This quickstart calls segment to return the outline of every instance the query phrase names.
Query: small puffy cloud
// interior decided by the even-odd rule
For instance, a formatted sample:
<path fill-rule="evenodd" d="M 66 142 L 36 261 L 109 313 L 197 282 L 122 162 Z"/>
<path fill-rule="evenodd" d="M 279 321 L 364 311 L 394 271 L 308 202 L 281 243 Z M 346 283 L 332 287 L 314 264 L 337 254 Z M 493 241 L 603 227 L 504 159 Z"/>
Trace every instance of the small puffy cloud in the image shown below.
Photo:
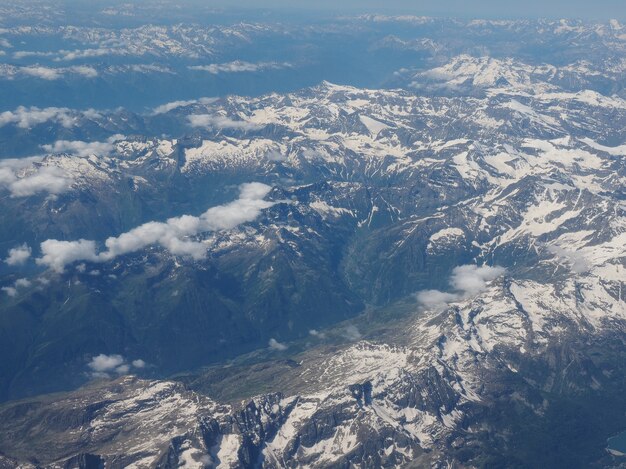
<path fill-rule="evenodd" d="M 14 124 L 20 128 L 28 129 L 36 125 L 51 121 L 61 124 L 64 127 L 69 128 L 73 126 L 78 119 L 75 112 L 67 108 L 49 107 L 50 108 L 27 107 L 21 106 L 12 111 L 7 111 L 0 113 L 0 127 L 11 124 Z M 88 110 L 82 114 L 88 117 L 95 117 L 100 115 L 96 111 Z"/>
<path fill-rule="evenodd" d="M 502 267 L 494 266 L 496 267 L 487 266 L 465 265 L 454 268 L 450 280 L 451 286 L 456 290 L 463 292 L 464 296 L 472 296 L 484 290 L 488 282 L 493 280 L 505 273 L 506 269 Z"/>
<path fill-rule="evenodd" d="M 20 72 L 26 75 L 47 80 L 55 80 L 60 79 L 63 75 L 62 71 L 52 68 L 40 66 L 29 66 L 27 67 L 20 67 Z"/>
<path fill-rule="evenodd" d="M 357 340 L 361 339 L 362 336 L 360 332 L 357 327 L 353 325 L 350 325 L 345 328 L 343 336 L 349 340 Z"/>
<path fill-rule="evenodd" d="M 268 345 L 271 350 L 278 351 L 283 351 L 287 350 L 288 346 L 284 344 L 279 342 L 275 339 L 271 338 L 268 343 Z"/>
<path fill-rule="evenodd" d="M 58 51 L 59 57 L 54 60 L 57 61 L 72 61 L 72 60 L 89 58 L 100 57 L 110 55 L 126 55 L 126 51 L 124 49 L 104 48 L 92 48 L 90 49 L 77 49 L 72 51 L 66 50 L 62 50 Z"/>
<path fill-rule="evenodd" d="M 44 108 L 20 106 L 13 111 L 5 111 L 0 114 L 0 127 L 11 124 L 15 124 L 19 128 L 29 129 L 36 125 L 52 121 L 61 125 L 66 128 L 70 128 L 76 124 L 81 117 L 89 119 L 97 119 L 103 117 L 100 113 L 93 109 L 89 109 L 78 111 L 67 108 L 53 107 Z"/>
<path fill-rule="evenodd" d="M 242 223 L 256 219 L 262 210 L 271 207 L 274 203 L 263 200 L 270 191 L 271 187 L 261 183 L 248 183 L 240 186 L 240 195 L 239 199 L 227 204 L 210 208 L 201 216 L 203 228 L 207 231 L 225 230 L 233 228 Z"/>
<path fill-rule="evenodd" d="M 106 372 L 111 371 L 115 369 L 123 364 L 125 360 L 121 355 L 116 354 L 112 355 L 100 354 L 100 355 L 93 357 L 91 361 L 87 366 L 94 371 L 99 372 Z"/>
<path fill-rule="evenodd" d="M 322 332 L 318 331 L 314 329 L 312 329 L 308 331 L 310 335 L 319 339 L 324 339 L 326 338 L 326 334 Z"/>
<path fill-rule="evenodd" d="M 42 166 L 22 177 L 15 177 L 7 186 L 11 193 L 11 197 L 26 197 L 43 192 L 51 194 L 60 194 L 69 190 L 73 181 L 65 173 L 62 169 L 52 166 Z M 3 183 L 3 179 L 0 175 L 0 187 Z"/>
<path fill-rule="evenodd" d="M 51 120 L 61 118 L 65 118 L 69 119 L 69 111 L 61 108 L 50 108 L 40 109 L 36 107 L 32 107 L 28 108 L 21 106 L 14 111 L 7 111 L 0 113 L 0 127 L 9 124 L 15 124 L 21 128 L 30 128 L 35 125 Z"/>
<path fill-rule="evenodd" d="M 12 197 L 21 197 L 30 196 L 41 192 L 45 192 L 55 195 L 65 192 L 71 188 L 72 181 L 60 168 L 53 166 L 47 166 L 39 164 L 42 160 L 40 156 L 20 159 L 9 159 L 0 161 L 0 188 L 5 188 L 10 191 Z"/>
<path fill-rule="evenodd" d="M 134 368 L 141 368 L 145 367 L 145 362 L 140 359 L 134 360 L 129 364 L 122 355 L 116 354 L 108 355 L 104 354 L 100 354 L 93 357 L 87 365 L 91 372 L 92 377 L 107 378 L 114 374 L 120 375 L 129 373 Z"/>
<path fill-rule="evenodd" d="M 94 78 L 98 76 L 98 72 L 95 68 L 88 66 L 74 66 L 67 69 L 71 72 L 78 74 L 86 78 Z"/>
<path fill-rule="evenodd" d="M 228 117 L 220 115 L 200 114 L 187 116 L 191 127 L 209 127 L 219 129 L 229 129 L 252 130 L 259 130 L 263 128 L 263 126 L 246 121 L 240 120 L 234 120 Z"/>
<path fill-rule="evenodd" d="M 115 135 L 103 142 L 90 142 L 80 141 L 58 140 L 52 144 L 42 145 L 42 149 L 49 153 L 68 153 L 79 156 L 88 156 L 93 154 L 102 155 L 112 152 L 114 148 L 113 143 L 124 137 L 121 135 Z"/>
<path fill-rule="evenodd" d="M 70 264 L 77 261 L 97 261 L 98 257 L 96 253 L 96 245 L 94 241 L 82 239 L 77 241 L 62 241 L 50 239 L 41 243 L 41 247 L 42 257 L 36 259 L 37 264 L 46 266 L 58 273 L 63 272 L 66 265 Z"/>
<path fill-rule="evenodd" d="M 1 288 L 1 290 L 5 292 L 9 297 L 15 297 L 17 294 L 17 290 L 15 287 L 11 286 L 6 286 Z"/>
<path fill-rule="evenodd" d="M 418 302 L 427 308 L 438 308 L 446 305 L 457 300 L 459 295 L 452 293 L 444 292 L 437 290 L 425 290 L 417 293 L 417 298 Z"/>
<path fill-rule="evenodd" d="M 32 253 L 32 249 L 25 243 L 18 247 L 12 248 L 8 251 L 8 256 L 5 260 L 5 263 L 12 266 L 24 264 L 30 257 Z"/>
<path fill-rule="evenodd" d="M 257 218 L 263 209 L 271 207 L 275 202 L 263 200 L 272 188 L 262 183 L 248 183 L 240 186 L 240 194 L 238 199 L 230 203 L 210 208 L 199 217 L 188 215 L 171 218 L 164 222 L 148 222 L 118 236 L 108 238 L 104 244 L 106 249 L 98 254 L 95 241 L 82 240 L 71 241 L 48 240 L 41 243 L 42 256 L 35 261 L 39 264 L 44 265 L 57 272 L 63 272 L 66 265 L 80 261 L 105 262 L 125 254 L 133 253 L 152 245 L 158 245 L 175 255 L 201 259 L 206 255 L 206 246 L 201 242 L 190 240 L 189 238 L 205 232 L 231 229 L 242 223 L 251 221 Z"/>
<path fill-rule="evenodd" d="M 191 70 L 198 71 L 204 71 L 215 75 L 223 73 L 231 73 L 254 72 L 266 70 L 289 68 L 293 66 L 289 63 L 267 62 L 252 63 L 244 61 L 237 60 L 231 62 L 219 64 L 215 63 L 207 65 L 193 66 L 187 67 Z"/>
<path fill-rule="evenodd" d="M 60 168 L 52 166 L 45 166 L 38 164 L 42 161 L 42 157 L 29 157 L 31 158 L 0 160 L 0 188 L 5 188 L 10 191 L 12 197 L 18 197 L 29 196 L 41 192 L 47 192 L 51 194 L 58 194 L 66 191 L 70 188 L 72 181 Z"/>
<path fill-rule="evenodd" d="M 107 250 L 100 254 L 100 258 L 106 261 L 125 254 L 138 251 L 150 245 L 160 245 L 175 255 L 188 256 L 198 260 L 205 255 L 206 248 L 202 243 L 191 241 L 184 238 L 198 233 L 200 221 L 198 217 L 188 216 L 177 217 L 173 218 L 164 223 L 160 222 L 148 222 L 116 237 L 110 237 L 104 242 Z"/>
<path fill-rule="evenodd" d="M 31 286 L 31 282 L 27 279 L 26 278 L 22 278 L 17 280 L 16 279 L 15 286 L 16 288 L 23 287 L 27 288 L 27 287 Z"/>
<path fill-rule="evenodd" d="M 206 97 L 195 100 L 182 100 L 170 102 L 159 106 L 153 109 L 153 115 L 163 114 L 175 109 L 186 106 L 194 104 L 200 104 L 207 105 L 217 101 L 217 98 L 210 98 Z"/>
<path fill-rule="evenodd" d="M 19 288 L 27 288 L 31 286 L 32 282 L 24 277 L 20 279 L 16 280 L 12 286 L 8 286 L 2 287 L 2 291 L 6 292 L 8 296 L 13 297 L 17 296 Z"/>
<path fill-rule="evenodd" d="M 451 303 L 469 298 L 478 294 L 486 289 L 488 282 L 494 280 L 506 272 L 505 268 L 497 266 L 487 266 L 465 265 L 454 268 L 450 277 L 449 282 L 455 292 L 444 292 L 437 290 L 427 290 L 421 291 L 416 294 L 417 301 L 426 308 L 431 309 L 440 309 L 444 308 Z"/>

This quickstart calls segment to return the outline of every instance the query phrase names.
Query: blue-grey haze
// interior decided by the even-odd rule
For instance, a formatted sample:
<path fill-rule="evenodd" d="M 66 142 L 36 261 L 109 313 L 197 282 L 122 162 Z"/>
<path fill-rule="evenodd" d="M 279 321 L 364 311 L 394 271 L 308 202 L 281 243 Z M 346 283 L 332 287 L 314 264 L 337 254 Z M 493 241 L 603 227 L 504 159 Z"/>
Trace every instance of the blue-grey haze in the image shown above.
<path fill-rule="evenodd" d="M 626 3 L 622 0 L 598 0 L 593 2 L 584 0 L 527 0 L 522 2 L 507 0 L 477 0 L 473 1 L 461 0 L 340 0 L 240 0 L 232 1 L 218 0 L 215 5 L 234 7 L 277 8 L 289 8 L 339 10 L 376 11 L 390 11 L 416 14 L 490 18 L 499 17 L 529 17 L 570 18 L 593 19 L 626 18 Z"/>

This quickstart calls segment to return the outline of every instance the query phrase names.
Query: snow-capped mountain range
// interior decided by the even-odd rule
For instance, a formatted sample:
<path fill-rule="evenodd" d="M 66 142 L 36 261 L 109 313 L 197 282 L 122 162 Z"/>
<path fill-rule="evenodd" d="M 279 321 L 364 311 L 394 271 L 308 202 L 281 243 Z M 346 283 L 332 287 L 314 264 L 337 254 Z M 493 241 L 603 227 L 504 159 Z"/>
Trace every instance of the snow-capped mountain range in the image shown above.
<path fill-rule="evenodd" d="M 607 62 L 576 60 L 567 65 L 529 64 L 519 59 L 462 54 L 426 70 L 403 69 L 394 77 L 395 88 L 369 89 L 326 82 L 296 92 L 184 100 L 163 104 L 147 113 L 24 107 L 0 113 L 0 131 L 40 152 L 31 157 L 0 160 L 0 246 L 5 252 L 0 309 L 0 397 L 11 400 L 0 409 L 0 467 L 542 467 L 618 467 L 619 461 L 604 450 L 606 438 L 626 428 L 623 397 L 626 315 L 626 104 L 621 87 L 625 59 L 619 57 Z M 365 24 L 392 21 L 428 25 L 429 19 L 370 16 L 359 19 Z M 559 34 L 578 34 L 581 41 L 592 31 L 582 24 L 558 23 Z M 620 40 L 621 25 L 602 30 L 611 45 Z M 528 28 L 518 23 L 493 24 L 481 28 Z M 45 392 L 67 391 L 92 380 L 87 386 L 60 394 L 32 397 Z"/>

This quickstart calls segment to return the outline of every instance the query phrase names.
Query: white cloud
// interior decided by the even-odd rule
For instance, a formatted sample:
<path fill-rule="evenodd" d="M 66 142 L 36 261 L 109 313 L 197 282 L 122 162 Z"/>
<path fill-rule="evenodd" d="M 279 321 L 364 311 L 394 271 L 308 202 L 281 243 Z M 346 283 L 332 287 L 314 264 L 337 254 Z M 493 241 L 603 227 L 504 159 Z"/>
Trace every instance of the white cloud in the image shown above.
<path fill-rule="evenodd" d="M 42 257 L 35 260 L 38 264 L 47 266 L 57 272 L 62 272 L 67 265 L 77 261 L 104 262 L 109 261 L 121 255 L 138 251 L 152 245 L 159 245 L 173 254 L 201 260 L 206 254 L 206 247 L 202 242 L 188 240 L 189 238 L 205 232 L 231 229 L 242 223 L 254 220 L 262 210 L 270 207 L 275 203 L 263 200 L 272 187 L 259 183 L 248 183 L 240 186 L 240 194 L 238 199 L 230 203 L 210 208 L 198 217 L 186 215 L 169 219 L 165 222 L 148 222 L 116 237 L 109 237 L 104 244 L 107 250 L 97 253 L 96 242 L 87 240 L 71 241 L 48 240 L 41 243 Z"/>
<path fill-rule="evenodd" d="M 27 107 L 21 106 L 13 111 L 7 111 L 0 113 L 0 127 L 10 124 L 14 124 L 21 128 L 28 129 L 36 125 L 51 121 L 61 124 L 64 127 L 69 128 L 73 126 L 81 115 L 88 118 L 95 118 L 100 117 L 99 113 L 92 109 L 80 112 L 73 111 L 67 108 L 49 107 L 49 108 Z"/>
<path fill-rule="evenodd" d="M 427 308 L 431 309 L 434 308 L 438 308 L 446 305 L 457 300 L 459 295 L 452 293 L 444 292 L 437 290 L 425 290 L 417 293 L 417 298 L 418 302 Z"/>
<path fill-rule="evenodd" d="M 65 192 L 71 187 L 72 181 L 60 168 L 53 166 L 47 166 L 36 164 L 42 161 L 42 157 L 31 157 L 20 159 L 9 159 L 0 161 L 0 188 L 5 188 L 9 190 L 12 197 L 21 197 L 30 196 L 41 192 L 45 192 L 56 195 Z"/>
<path fill-rule="evenodd" d="M 26 278 L 22 278 L 15 281 L 15 287 L 18 288 L 23 287 L 27 288 L 27 287 L 31 286 L 31 282 L 27 279 Z"/>
<path fill-rule="evenodd" d="M 476 295 L 487 288 L 487 283 L 497 278 L 506 272 L 505 268 L 497 266 L 487 266 L 465 265 L 454 268 L 450 277 L 449 282 L 455 292 L 444 292 L 437 290 L 427 290 L 421 291 L 416 294 L 417 301 L 423 306 L 428 309 L 440 309 L 445 308 L 448 304 L 466 299 Z"/>
<path fill-rule="evenodd" d="M 489 266 L 464 265 L 454 268 L 450 280 L 451 286 L 456 290 L 463 292 L 464 296 L 472 296 L 486 289 L 487 282 L 491 281 L 505 273 L 506 269 L 496 266 L 495 267 Z"/>
<path fill-rule="evenodd" d="M 237 60 L 231 62 L 219 64 L 215 63 L 207 65 L 193 66 L 187 67 L 191 70 L 198 71 L 205 71 L 211 74 L 230 73 L 255 72 L 265 70 L 289 68 L 293 67 L 290 63 L 267 62 L 252 63 L 244 61 Z"/>
<path fill-rule="evenodd" d="M 113 143 L 118 140 L 122 139 L 123 135 L 114 135 L 105 142 L 93 142 L 77 141 L 59 140 L 51 144 L 42 145 L 42 149 L 49 153 L 68 153 L 80 156 L 88 156 L 93 154 L 100 155 L 104 155 L 113 151 L 114 147 Z"/>
<path fill-rule="evenodd" d="M 31 286 L 32 282 L 26 278 L 22 278 L 16 280 L 12 286 L 8 286 L 2 287 L 2 291 L 6 292 L 8 296 L 12 297 L 16 296 L 20 288 L 27 288 Z"/>
<path fill-rule="evenodd" d="M 79 75 L 86 78 L 94 78 L 99 75 L 97 70 L 90 66 L 81 65 L 81 66 L 62 67 L 56 68 L 38 65 L 20 66 L 15 66 L 4 64 L 0 68 L 0 77 L 11 80 L 21 76 L 32 77 L 50 81 L 58 80 L 72 74 Z"/>
<path fill-rule="evenodd" d="M 188 256 L 198 260 L 205 256 L 206 248 L 202 243 L 184 239 L 190 236 L 196 235 L 200 230 L 200 218 L 186 215 L 170 219 L 165 222 L 148 222 L 116 237 L 110 237 L 104 242 L 107 250 L 100 254 L 99 258 L 106 261 L 125 254 L 135 252 L 151 245 L 159 245 L 168 250 L 175 255 Z"/>
<path fill-rule="evenodd" d="M 240 194 L 239 199 L 227 204 L 209 208 L 201 217 L 206 231 L 210 231 L 231 229 L 242 223 L 253 220 L 260 214 L 261 210 L 271 207 L 274 203 L 263 200 L 271 190 L 270 186 L 260 183 L 248 183 L 240 186 Z"/>
<path fill-rule="evenodd" d="M 205 114 L 188 115 L 189 124 L 193 127 L 210 127 L 220 129 L 230 129 L 253 130 L 260 130 L 263 126 L 242 120 L 234 120 L 226 116 Z"/>
<path fill-rule="evenodd" d="M 218 100 L 215 98 L 210 98 L 206 97 L 195 100 L 182 100 L 170 102 L 159 106 L 153 109 L 153 115 L 163 114 L 175 109 L 186 106 L 194 104 L 201 104 L 205 105 L 210 104 Z"/>
<path fill-rule="evenodd" d="M 91 261 L 97 261 L 98 257 L 96 253 L 96 242 L 82 239 L 77 241 L 62 241 L 50 239 L 41 243 L 41 247 L 42 257 L 36 259 L 37 264 L 46 266 L 57 272 L 63 272 L 65 266 L 74 262 L 86 260 Z"/>
<path fill-rule="evenodd" d="M 149 74 L 154 73 L 161 73 L 173 75 L 177 73 L 170 68 L 154 64 L 128 64 L 126 65 L 116 65 L 118 66 L 111 65 L 107 67 L 107 72 L 116 73 L 124 73 L 129 71 L 137 73 Z"/>
<path fill-rule="evenodd" d="M 87 78 L 94 78 L 98 76 L 98 72 L 95 68 L 88 66 L 72 66 L 74 67 L 69 67 L 67 70 L 74 73 L 81 75 Z"/>
<path fill-rule="evenodd" d="M 349 340 L 357 340 L 361 339 L 362 336 L 360 332 L 357 327 L 353 325 L 350 325 L 345 328 L 343 336 Z"/>
<path fill-rule="evenodd" d="M 87 366 L 91 369 L 91 377 L 108 378 L 112 372 L 119 375 L 126 374 L 133 368 L 142 368 L 145 366 L 145 362 L 140 359 L 134 360 L 129 364 L 123 356 L 118 354 L 107 355 L 105 354 L 100 354 L 93 357 Z"/>
<path fill-rule="evenodd" d="M 0 160 L 0 188 L 8 189 L 12 197 L 25 197 L 40 193 L 45 193 L 56 195 L 66 192 L 71 189 L 73 178 L 58 166 L 47 165 L 43 156 L 37 156 L 28 158 Z M 122 138 L 122 135 L 114 135 L 105 142 L 89 142 L 60 140 L 52 144 L 42 146 L 44 151 L 52 153 L 67 153 L 83 157 L 93 154 L 104 155 L 114 150 L 114 142 Z"/>
<path fill-rule="evenodd" d="M 319 339 L 324 339 L 326 338 L 326 334 L 322 332 L 318 331 L 314 329 L 312 329 L 308 331 L 310 335 Z"/>
<path fill-rule="evenodd" d="M 16 59 L 20 59 L 30 57 L 48 57 L 53 56 L 56 54 L 53 52 L 31 51 L 17 51 L 13 53 L 13 57 Z"/>
<path fill-rule="evenodd" d="M 67 123 L 66 127 L 70 127 L 71 123 L 69 113 L 69 109 L 59 108 L 50 108 L 40 109 L 36 107 L 32 107 L 28 108 L 21 106 L 14 111 L 7 111 L 0 113 L 0 127 L 9 124 L 15 124 L 21 128 L 30 128 L 35 125 L 43 123 L 50 120 L 60 120 Z"/>
<path fill-rule="evenodd" d="M 91 58 L 104 56 L 109 55 L 126 55 L 126 51 L 122 49 L 106 48 L 93 48 L 91 49 L 77 49 L 72 51 L 66 50 L 61 50 L 57 53 L 61 56 L 54 60 L 57 61 L 70 61 L 78 59 Z"/>
<path fill-rule="evenodd" d="M 1 288 L 2 291 L 6 292 L 9 297 L 15 297 L 17 294 L 17 289 L 14 287 L 10 286 L 6 286 Z"/>
<path fill-rule="evenodd" d="M 26 75 L 35 77 L 40 78 L 46 80 L 56 80 L 62 77 L 62 71 L 52 68 L 40 66 L 29 66 L 25 67 L 19 67 L 20 72 Z"/>
<path fill-rule="evenodd" d="M 100 355 L 93 357 L 91 361 L 87 366 L 94 371 L 99 372 L 105 372 L 113 370 L 124 363 L 124 358 L 120 355 L 117 354 L 111 355 L 100 354 Z"/>
<path fill-rule="evenodd" d="M 268 343 L 270 349 L 276 351 L 283 351 L 287 350 L 288 346 L 279 342 L 275 339 L 271 338 Z"/>
<path fill-rule="evenodd" d="M 12 266 L 24 264 L 32 254 L 32 249 L 25 243 L 18 247 L 12 248 L 8 251 L 8 256 L 5 260 L 5 263 Z"/>
<path fill-rule="evenodd" d="M 48 166 L 41 166 L 23 176 L 18 178 L 15 173 L 11 174 L 6 168 L 0 168 L 0 186 L 5 186 L 11 193 L 11 197 L 25 197 L 44 192 L 51 194 L 59 194 L 67 191 L 71 187 L 72 181 L 60 168 Z"/>

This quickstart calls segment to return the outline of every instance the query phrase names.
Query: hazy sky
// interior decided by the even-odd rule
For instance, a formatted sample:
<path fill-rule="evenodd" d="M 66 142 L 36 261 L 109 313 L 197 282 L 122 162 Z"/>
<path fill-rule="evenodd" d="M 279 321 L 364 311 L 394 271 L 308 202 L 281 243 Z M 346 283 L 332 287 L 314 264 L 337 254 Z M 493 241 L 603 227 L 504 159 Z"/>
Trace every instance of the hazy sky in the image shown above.
<path fill-rule="evenodd" d="M 585 19 L 591 19 L 626 18 L 626 0 L 229 0 L 216 0 L 222 6 L 269 7 L 283 7 L 315 9 L 351 9 L 377 11 L 390 10 L 402 11 L 417 14 L 434 14 L 479 17 L 577 17 Z"/>

